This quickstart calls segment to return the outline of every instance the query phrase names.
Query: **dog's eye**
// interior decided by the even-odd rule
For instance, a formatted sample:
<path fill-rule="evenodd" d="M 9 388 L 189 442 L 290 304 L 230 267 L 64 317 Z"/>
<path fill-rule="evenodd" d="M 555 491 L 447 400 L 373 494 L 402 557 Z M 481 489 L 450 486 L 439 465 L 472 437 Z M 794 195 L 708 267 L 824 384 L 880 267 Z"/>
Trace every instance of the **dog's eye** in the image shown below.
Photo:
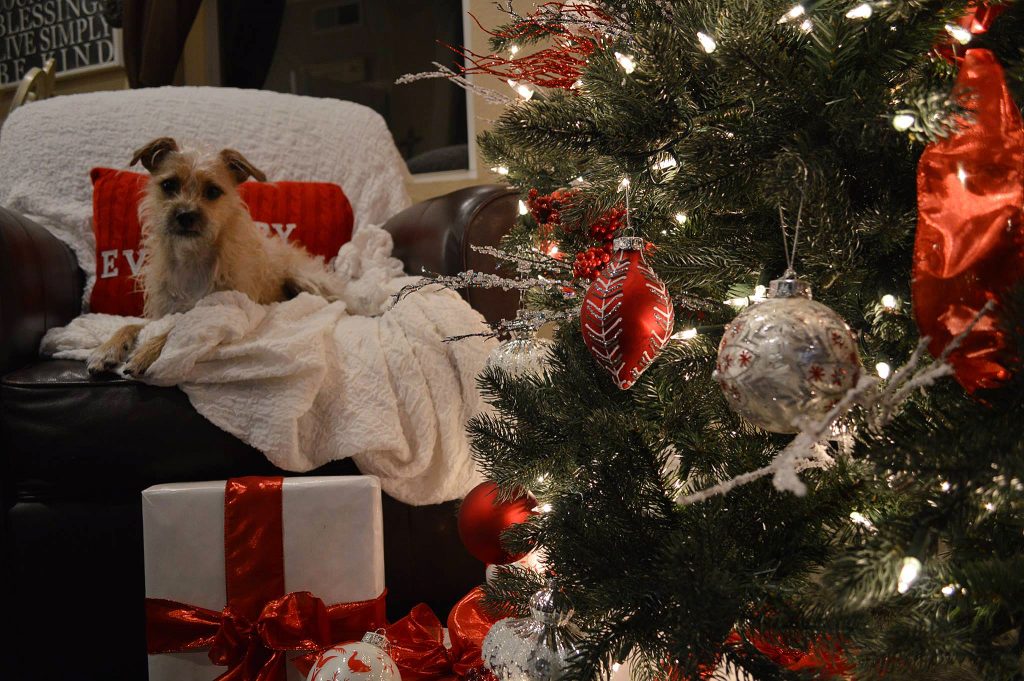
<path fill-rule="evenodd" d="M 207 185 L 204 191 L 204 195 L 207 200 L 215 200 L 220 197 L 224 192 L 221 188 L 215 185 Z"/>
<path fill-rule="evenodd" d="M 172 194 L 177 192 L 180 186 L 179 181 L 175 178 L 168 178 L 160 183 L 161 188 L 168 194 Z"/>

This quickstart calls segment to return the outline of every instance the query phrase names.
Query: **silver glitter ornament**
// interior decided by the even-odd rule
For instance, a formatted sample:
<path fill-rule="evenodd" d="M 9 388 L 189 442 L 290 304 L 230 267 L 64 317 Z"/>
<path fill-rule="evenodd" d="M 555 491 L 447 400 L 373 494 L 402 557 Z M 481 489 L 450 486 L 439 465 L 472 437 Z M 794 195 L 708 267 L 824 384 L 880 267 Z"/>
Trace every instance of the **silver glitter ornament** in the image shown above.
<path fill-rule="evenodd" d="M 514 377 L 530 376 L 541 377 L 547 373 L 550 353 L 554 345 L 552 341 L 539 338 L 530 324 L 516 319 L 507 325 L 512 337 L 498 345 L 489 355 L 486 362 L 486 367 L 498 367 Z"/>
<path fill-rule="evenodd" d="M 735 412 L 759 427 L 776 433 L 797 433 L 797 420 L 802 417 L 820 418 L 858 381 L 861 369 L 856 339 L 845 321 L 830 308 L 811 299 L 810 286 L 788 271 L 784 278 L 772 281 L 767 299 L 745 309 L 726 327 L 719 349 L 714 377 Z"/>
<path fill-rule="evenodd" d="M 546 586 L 532 596 L 529 602 L 531 616 L 524 618 L 506 618 L 495 623 L 482 643 L 482 656 L 485 667 L 491 670 L 500 681 L 557 681 L 577 651 L 582 635 L 570 621 L 574 610 L 568 599 L 551 578 Z"/>

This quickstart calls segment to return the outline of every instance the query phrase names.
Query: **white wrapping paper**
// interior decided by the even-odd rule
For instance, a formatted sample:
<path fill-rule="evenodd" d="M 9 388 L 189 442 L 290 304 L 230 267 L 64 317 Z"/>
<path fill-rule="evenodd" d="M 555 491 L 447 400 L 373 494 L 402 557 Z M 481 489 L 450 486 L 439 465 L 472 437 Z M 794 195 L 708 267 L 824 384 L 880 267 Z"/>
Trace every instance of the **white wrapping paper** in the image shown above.
<path fill-rule="evenodd" d="M 377 598 L 384 589 L 383 528 L 380 483 L 374 476 L 285 478 L 282 490 L 286 592 L 310 591 L 327 605 Z M 224 481 L 157 485 L 142 492 L 146 589 L 146 597 L 169 599 L 218 611 L 225 607 L 224 518 Z M 149 681 L 211 681 L 227 669 L 212 665 L 205 652 L 149 655 Z M 289 679 L 302 679 L 296 670 L 289 665 Z"/>

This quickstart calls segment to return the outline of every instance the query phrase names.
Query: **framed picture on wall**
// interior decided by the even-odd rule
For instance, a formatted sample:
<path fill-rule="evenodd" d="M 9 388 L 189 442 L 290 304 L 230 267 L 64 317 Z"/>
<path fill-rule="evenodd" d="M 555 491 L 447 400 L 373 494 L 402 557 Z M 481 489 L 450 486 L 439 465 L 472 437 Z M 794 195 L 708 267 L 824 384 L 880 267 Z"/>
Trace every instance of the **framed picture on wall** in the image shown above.
<path fill-rule="evenodd" d="M 102 14 L 103 3 L 98 0 L 0 0 L 0 89 L 14 88 L 32 67 L 42 67 L 50 59 L 55 60 L 55 71 L 58 79 L 64 76 L 123 66 L 120 30 L 111 28 Z"/>

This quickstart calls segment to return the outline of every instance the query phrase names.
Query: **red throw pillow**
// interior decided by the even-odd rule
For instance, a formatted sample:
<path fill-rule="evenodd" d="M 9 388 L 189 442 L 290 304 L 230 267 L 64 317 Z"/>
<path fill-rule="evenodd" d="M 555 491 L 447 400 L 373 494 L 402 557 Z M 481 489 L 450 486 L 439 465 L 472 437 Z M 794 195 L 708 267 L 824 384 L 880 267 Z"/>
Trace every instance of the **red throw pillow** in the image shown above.
<path fill-rule="evenodd" d="M 142 261 L 138 215 L 138 205 L 148 177 L 140 173 L 104 168 L 94 168 L 91 172 L 93 187 L 93 227 L 96 239 L 96 282 L 89 301 L 92 312 L 140 317 L 144 306 L 140 283 L 134 278 Z M 328 183 L 283 181 L 270 183 L 245 182 L 238 189 L 258 227 L 275 238 L 284 238 L 301 244 L 307 252 L 329 260 L 335 256 L 342 245 L 351 239 L 354 223 L 353 209 L 340 186 Z"/>

